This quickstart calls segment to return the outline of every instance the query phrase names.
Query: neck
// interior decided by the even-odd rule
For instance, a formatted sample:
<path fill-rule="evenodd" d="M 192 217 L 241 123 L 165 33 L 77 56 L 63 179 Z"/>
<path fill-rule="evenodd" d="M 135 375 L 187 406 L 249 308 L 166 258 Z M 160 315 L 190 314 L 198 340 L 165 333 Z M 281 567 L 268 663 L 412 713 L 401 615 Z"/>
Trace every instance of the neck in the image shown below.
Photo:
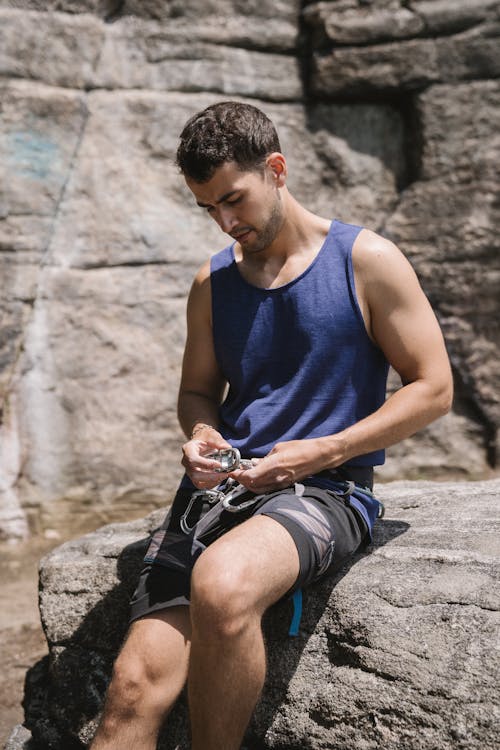
<path fill-rule="evenodd" d="M 265 248 L 258 252 L 245 252 L 244 248 L 238 247 L 237 257 L 247 265 L 257 267 L 261 267 L 273 261 L 283 264 L 289 258 L 296 255 L 314 253 L 322 243 L 328 231 L 330 221 L 314 214 L 303 207 L 289 192 L 286 187 L 282 189 L 283 217 L 282 225 L 273 241 Z"/>
<path fill-rule="evenodd" d="M 241 275 L 250 283 L 257 287 L 270 289 L 284 285 L 298 276 L 308 267 L 322 247 L 329 229 L 331 222 L 313 214 L 302 207 L 293 197 L 288 194 L 284 208 L 282 225 L 272 243 L 260 251 L 243 250 L 240 245 L 235 247 L 235 255 Z"/>

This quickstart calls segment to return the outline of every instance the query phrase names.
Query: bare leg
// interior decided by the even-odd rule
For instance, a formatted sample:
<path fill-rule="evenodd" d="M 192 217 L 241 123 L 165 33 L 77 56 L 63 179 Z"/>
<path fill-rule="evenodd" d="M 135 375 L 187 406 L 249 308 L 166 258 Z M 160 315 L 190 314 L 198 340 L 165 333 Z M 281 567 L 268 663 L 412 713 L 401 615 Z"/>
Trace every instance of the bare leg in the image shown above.
<path fill-rule="evenodd" d="M 108 690 L 103 717 L 91 746 L 92 750 L 123 750 L 130 747 L 136 750 L 155 750 L 159 731 L 163 721 L 184 686 L 187 677 L 191 629 L 188 607 L 172 607 L 147 616 L 133 623 L 126 641 L 115 663 L 112 680 Z"/>
<path fill-rule="evenodd" d="M 269 606 L 283 596 L 296 580 L 299 569 L 298 551 L 291 537 L 284 527 L 269 517 L 258 515 L 232 530 L 212 545 L 200 556 L 193 571 L 191 603 L 192 641 L 188 685 L 192 734 L 192 750 L 238 750 L 264 683 L 266 667 L 265 649 L 261 627 L 262 615 Z"/>

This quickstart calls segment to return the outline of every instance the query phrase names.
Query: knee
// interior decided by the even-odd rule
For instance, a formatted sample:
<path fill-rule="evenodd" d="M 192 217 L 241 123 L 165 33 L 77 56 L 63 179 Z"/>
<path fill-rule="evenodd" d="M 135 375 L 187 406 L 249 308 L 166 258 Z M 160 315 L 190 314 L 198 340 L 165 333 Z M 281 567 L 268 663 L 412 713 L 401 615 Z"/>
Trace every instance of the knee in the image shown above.
<path fill-rule="evenodd" d="M 107 715 L 115 716 L 121 720 L 130 718 L 137 713 L 144 701 L 151 692 L 151 683 L 144 665 L 140 659 L 134 656 L 120 654 L 114 664 L 111 682 L 108 690 L 107 701 Z"/>
<path fill-rule="evenodd" d="M 209 632 L 211 637 L 228 638 L 238 636 L 247 626 L 254 615 L 248 577 L 235 560 L 228 560 L 225 555 L 214 549 L 208 548 L 200 557 L 194 566 L 191 584 L 191 617 L 193 629 L 197 629 L 205 635 Z"/>

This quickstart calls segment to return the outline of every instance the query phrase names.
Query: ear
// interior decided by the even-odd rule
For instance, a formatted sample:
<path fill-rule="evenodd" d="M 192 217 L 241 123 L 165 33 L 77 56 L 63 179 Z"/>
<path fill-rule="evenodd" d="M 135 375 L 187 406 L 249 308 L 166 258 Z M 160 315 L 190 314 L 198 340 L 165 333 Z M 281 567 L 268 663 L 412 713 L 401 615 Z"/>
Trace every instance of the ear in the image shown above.
<path fill-rule="evenodd" d="M 285 185 L 288 172 L 286 160 L 283 154 L 279 152 L 274 152 L 266 158 L 266 167 L 277 187 L 282 187 Z"/>

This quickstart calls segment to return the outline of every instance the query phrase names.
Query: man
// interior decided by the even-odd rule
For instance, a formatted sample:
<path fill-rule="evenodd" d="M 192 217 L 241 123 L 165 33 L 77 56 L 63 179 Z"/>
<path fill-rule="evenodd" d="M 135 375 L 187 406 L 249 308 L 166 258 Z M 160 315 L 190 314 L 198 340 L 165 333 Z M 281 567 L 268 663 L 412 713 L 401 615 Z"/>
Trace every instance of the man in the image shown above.
<path fill-rule="evenodd" d="M 265 680 L 265 652 L 260 619 L 269 606 L 340 565 L 369 538 L 379 505 L 370 492 L 373 466 L 384 461 L 384 448 L 412 434 L 450 409 L 452 388 L 450 369 L 439 325 L 408 262 L 393 244 L 368 230 L 316 216 L 299 204 L 286 188 L 287 164 L 271 121 L 260 111 L 248 105 L 228 101 L 210 107 L 189 120 L 181 135 L 177 161 L 196 202 L 234 242 L 202 266 L 194 281 L 187 306 L 188 330 L 178 405 L 179 420 L 188 438 L 183 448 L 184 478 L 166 522 L 152 540 L 141 579 L 132 604 L 132 626 L 116 663 L 101 725 L 92 746 L 94 750 L 115 749 L 154 750 L 161 725 L 187 680 L 193 750 L 237 750 Z M 212 534 L 197 534 L 204 500 L 214 498 L 199 492 L 222 484 L 235 479 L 247 492 L 241 496 L 250 506 L 239 515 L 225 510 Z M 221 462 L 211 451 L 237 447 L 244 458 L 253 459 L 249 467 L 221 473 Z M 401 376 L 402 388 L 384 400 L 388 362 Z"/>

